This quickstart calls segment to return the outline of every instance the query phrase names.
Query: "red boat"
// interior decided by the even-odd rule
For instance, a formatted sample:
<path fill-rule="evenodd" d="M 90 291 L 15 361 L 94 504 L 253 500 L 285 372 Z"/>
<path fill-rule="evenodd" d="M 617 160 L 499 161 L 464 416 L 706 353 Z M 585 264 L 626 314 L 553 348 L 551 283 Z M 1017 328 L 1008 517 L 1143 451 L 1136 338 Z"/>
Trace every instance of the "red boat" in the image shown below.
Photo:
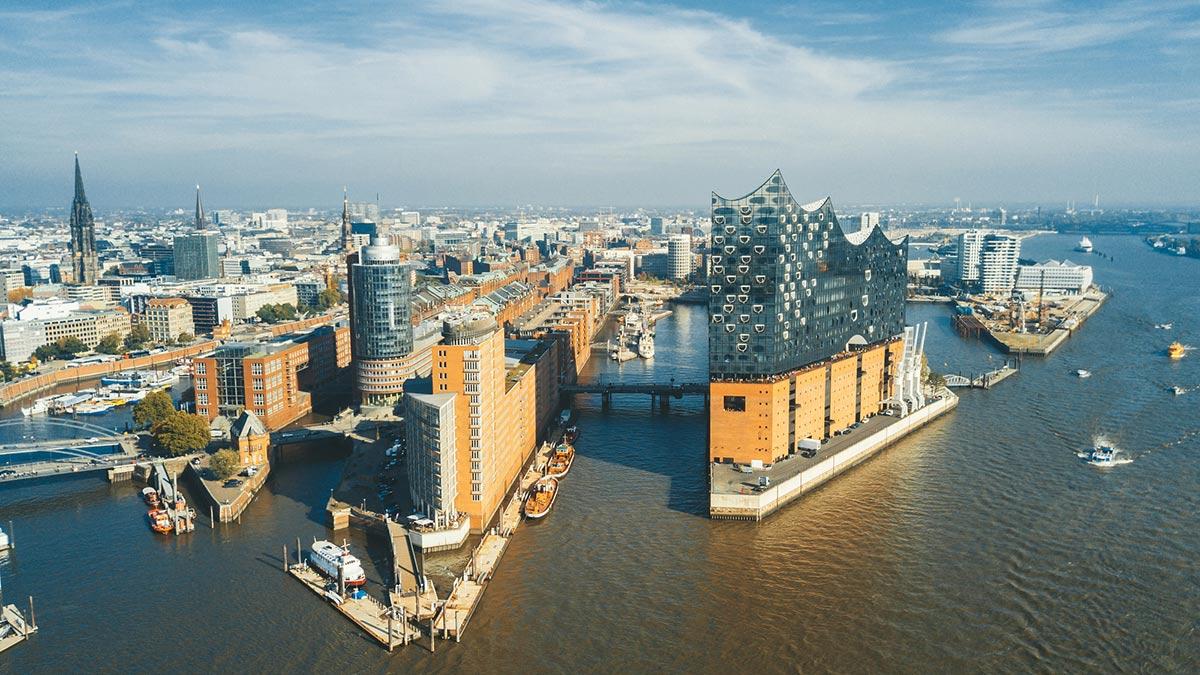
<path fill-rule="evenodd" d="M 166 510 L 162 509 L 151 509 L 147 514 L 149 520 L 151 529 L 158 533 L 170 533 L 173 529 L 170 517 Z"/>

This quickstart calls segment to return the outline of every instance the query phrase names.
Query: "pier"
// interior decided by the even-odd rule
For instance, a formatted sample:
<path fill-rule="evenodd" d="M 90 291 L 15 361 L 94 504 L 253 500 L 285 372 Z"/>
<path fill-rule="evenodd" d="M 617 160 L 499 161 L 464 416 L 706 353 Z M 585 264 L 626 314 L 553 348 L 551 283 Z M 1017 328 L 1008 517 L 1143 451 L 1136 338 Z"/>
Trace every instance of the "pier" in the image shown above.
<path fill-rule="evenodd" d="M 955 374 L 945 375 L 946 386 L 950 388 L 972 388 L 987 389 L 1019 372 L 1019 366 L 1007 362 L 1003 367 L 972 377 Z"/>
<path fill-rule="evenodd" d="M 29 617 L 28 621 L 19 609 L 14 605 L 8 605 L 0 607 L 0 653 L 1 653 L 26 640 L 30 635 L 38 630 L 34 617 L 32 596 L 29 600 Z"/>

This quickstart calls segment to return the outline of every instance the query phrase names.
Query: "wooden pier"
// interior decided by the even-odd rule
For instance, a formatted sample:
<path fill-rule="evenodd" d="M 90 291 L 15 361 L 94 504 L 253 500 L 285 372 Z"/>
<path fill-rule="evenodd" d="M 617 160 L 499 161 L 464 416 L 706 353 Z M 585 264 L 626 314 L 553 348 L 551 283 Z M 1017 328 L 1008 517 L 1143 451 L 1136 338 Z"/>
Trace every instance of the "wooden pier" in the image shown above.
<path fill-rule="evenodd" d="M 310 568 L 305 562 L 287 565 L 287 573 L 328 603 L 368 635 L 390 651 L 397 646 L 405 645 L 419 637 L 421 633 L 413 624 L 415 618 L 408 614 L 401 608 L 392 608 L 369 596 L 359 599 L 348 597 L 335 601 L 327 594 L 326 586 L 330 583 L 326 578 Z M 332 592 L 337 596 L 337 591 Z"/>
<path fill-rule="evenodd" d="M 0 653 L 1 653 L 27 639 L 29 635 L 37 631 L 36 623 L 34 619 L 32 598 L 30 598 L 30 618 L 27 622 L 25 617 L 15 605 L 7 605 L 0 609 Z"/>

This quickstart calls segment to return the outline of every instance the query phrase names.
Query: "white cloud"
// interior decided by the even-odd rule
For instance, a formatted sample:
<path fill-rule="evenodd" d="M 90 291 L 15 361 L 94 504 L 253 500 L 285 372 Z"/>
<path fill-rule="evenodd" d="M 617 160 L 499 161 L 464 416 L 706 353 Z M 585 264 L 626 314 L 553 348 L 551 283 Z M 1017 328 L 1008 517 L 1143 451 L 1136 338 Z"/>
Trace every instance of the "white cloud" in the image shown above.
<path fill-rule="evenodd" d="M 464 0 L 386 16 L 348 41 L 331 41 L 328 34 L 214 18 L 146 25 L 122 41 L 88 43 L 86 25 L 68 39 L 89 46 L 77 64 L 0 70 L 0 112 L 19 132 L 0 142 L 0 151 L 24 163 L 46 162 L 45 151 L 79 146 L 82 139 L 132 180 L 168 180 L 183 171 L 218 190 L 309 196 L 320 186 L 359 182 L 392 186 L 396 199 L 415 201 L 627 203 L 702 201 L 710 189 L 732 193 L 782 166 L 797 191 L 844 195 L 840 200 L 917 198 L 977 191 L 1032 197 L 1093 179 L 1091 172 L 1120 157 L 1142 160 L 1153 152 L 1168 162 L 1195 152 L 1196 140 L 1173 143 L 1177 129 L 1161 129 L 1124 110 L 1032 90 L 1029 96 L 967 95 L 938 80 L 989 69 L 995 63 L 972 54 L 906 61 L 832 55 L 805 43 L 805 35 L 784 39 L 730 16 L 674 8 L 528 0 Z M 1034 7 L 1034 15 L 957 28 L 943 39 L 964 46 L 1086 45 L 1113 40 L 1123 28 L 1104 21 L 1082 22 Z M 1178 178 L 1164 181 L 1160 189 L 1180 191 Z M 0 204 L 7 177 L 0 168 Z"/>

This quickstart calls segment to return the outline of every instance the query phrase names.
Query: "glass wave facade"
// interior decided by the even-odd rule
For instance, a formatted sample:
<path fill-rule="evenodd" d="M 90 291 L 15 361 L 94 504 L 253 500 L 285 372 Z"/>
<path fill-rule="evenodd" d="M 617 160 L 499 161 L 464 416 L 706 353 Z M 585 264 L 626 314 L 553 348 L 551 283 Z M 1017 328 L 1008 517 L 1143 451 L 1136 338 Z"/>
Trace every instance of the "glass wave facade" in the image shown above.
<path fill-rule="evenodd" d="M 710 377 L 717 380 L 753 380 L 770 378 L 834 356 L 851 344 L 872 344 L 901 334 L 905 325 L 906 243 L 893 244 L 877 227 L 847 239 L 836 218 L 830 199 L 802 206 L 794 200 L 778 170 L 760 188 L 740 198 L 728 199 L 712 194 L 711 273 L 709 279 L 709 333 Z"/>

